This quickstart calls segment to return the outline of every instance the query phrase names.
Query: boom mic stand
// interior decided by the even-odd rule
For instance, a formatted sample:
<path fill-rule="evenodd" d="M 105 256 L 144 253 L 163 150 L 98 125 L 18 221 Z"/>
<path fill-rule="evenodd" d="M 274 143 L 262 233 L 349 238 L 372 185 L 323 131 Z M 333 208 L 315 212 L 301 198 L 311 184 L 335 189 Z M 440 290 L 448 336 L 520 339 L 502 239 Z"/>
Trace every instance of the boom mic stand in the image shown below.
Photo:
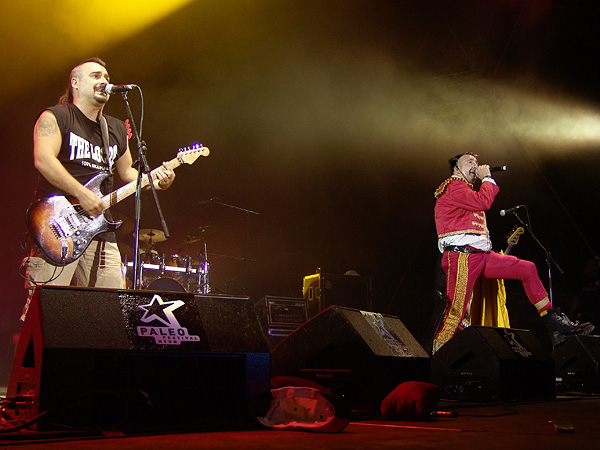
<path fill-rule="evenodd" d="M 534 240 L 546 254 L 546 261 L 548 269 L 549 291 L 549 296 L 550 304 L 554 307 L 553 293 L 552 272 L 552 263 L 558 269 L 561 274 L 564 274 L 564 272 L 554 259 L 551 254 L 542 244 L 533 232 L 529 224 L 524 222 L 518 215 L 516 208 L 512 213 L 515 217 L 521 224 L 527 230 Z M 529 217 L 528 211 L 527 213 L 528 217 Z"/>
<path fill-rule="evenodd" d="M 248 252 L 249 230 L 249 218 L 251 214 L 256 215 L 261 215 L 257 212 L 221 202 L 219 198 L 212 198 L 211 201 L 222 206 L 237 210 L 245 213 L 245 246 L 244 253 L 243 276 L 243 280 L 242 284 L 243 294 L 245 297 L 246 293 L 247 270 L 248 258 Z"/>
<path fill-rule="evenodd" d="M 142 141 L 134 122 L 129 102 L 127 96 L 127 90 L 121 93 L 124 100 L 127 114 L 132 134 L 136 141 L 138 152 L 138 174 L 136 190 L 134 198 L 135 209 L 134 230 L 134 250 L 133 273 L 133 289 L 140 289 L 142 280 L 141 261 L 139 247 L 139 237 L 141 213 L 141 193 L 142 181 L 144 174 L 147 176 L 164 233 L 167 238 L 170 236 L 166 222 L 164 218 L 152 179 L 146 156 L 147 147 L 144 141 Z M 137 87 L 141 95 L 141 88 Z"/>

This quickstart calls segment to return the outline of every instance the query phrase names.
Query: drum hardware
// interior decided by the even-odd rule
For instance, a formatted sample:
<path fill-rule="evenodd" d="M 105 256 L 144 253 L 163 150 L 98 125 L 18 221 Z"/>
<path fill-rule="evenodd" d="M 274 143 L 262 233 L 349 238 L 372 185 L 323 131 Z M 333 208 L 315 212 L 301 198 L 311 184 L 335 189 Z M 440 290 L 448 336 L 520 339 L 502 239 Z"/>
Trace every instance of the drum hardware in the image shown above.
<path fill-rule="evenodd" d="M 187 267 L 188 262 L 189 258 L 185 256 L 180 256 L 179 254 L 175 253 L 176 254 L 171 254 L 169 257 L 169 262 L 171 266 L 183 267 Z"/>
<path fill-rule="evenodd" d="M 154 281 L 161 279 L 167 279 L 172 280 L 185 287 L 184 291 L 189 292 L 193 292 L 206 294 L 210 293 L 210 288 L 208 276 L 208 270 L 209 264 L 206 260 L 195 269 L 192 265 L 192 258 L 187 258 L 187 267 L 170 266 L 165 264 L 164 259 L 164 255 L 162 255 L 159 262 L 150 263 L 142 262 L 140 267 L 143 283 L 142 285 L 143 289 L 150 289 Z M 128 269 L 133 269 L 133 262 L 129 262 L 125 261 L 124 266 L 126 273 L 129 273 Z M 196 284 L 196 289 L 193 289 L 193 284 Z"/>
<path fill-rule="evenodd" d="M 198 268 L 196 272 L 197 277 L 196 280 L 197 287 L 195 292 L 206 294 L 210 293 L 209 274 L 209 267 L 206 238 L 215 232 L 217 227 L 208 225 L 206 226 L 201 226 L 188 235 L 181 241 L 179 243 L 189 245 L 199 242 L 203 242 L 203 250 L 202 254 L 197 254 L 198 258 Z M 188 261 L 188 267 L 191 267 L 192 262 L 190 257 Z"/>
<path fill-rule="evenodd" d="M 140 229 L 139 240 L 147 243 L 148 247 L 152 247 L 156 243 L 165 241 L 167 238 L 162 230 L 154 229 Z"/>
<path fill-rule="evenodd" d="M 180 244 L 184 244 L 189 245 L 201 241 L 205 241 L 207 236 L 214 233 L 216 230 L 216 226 L 202 226 L 196 229 L 193 233 L 189 234 L 181 241 L 179 241 Z"/>
<path fill-rule="evenodd" d="M 159 254 L 156 250 L 153 249 L 148 251 L 144 250 L 140 251 L 140 258 L 143 263 L 150 264 L 159 264 L 161 256 Z"/>
<path fill-rule="evenodd" d="M 197 288 L 196 292 L 206 294 L 210 294 L 211 290 L 209 282 L 209 264 L 207 259 L 206 250 L 205 255 L 202 264 L 198 266 L 197 275 Z M 206 249 L 206 241 L 205 243 L 205 251 Z"/>
<path fill-rule="evenodd" d="M 159 277 L 161 277 L 164 275 L 165 269 L 165 256 L 166 255 L 162 254 L 160 256 L 159 262 L 160 260 L 159 267 Z"/>
<path fill-rule="evenodd" d="M 209 281 L 209 267 L 206 237 L 216 231 L 216 226 L 204 226 L 198 228 L 192 233 L 187 235 L 180 243 L 190 245 L 197 242 L 203 242 L 203 252 L 197 254 L 197 260 L 189 256 L 183 256 L 177 253 L 169 254 L 159 253 L 153 248 L 155 243 L 166 241 L 164 232 L 157 229 L 146 229 L 140 230 L 139 240 L 146 243 L 145 250 L 141 252 L 140 276 L 142 288 L 147 289 L 183 291 L 207 294 L 211 292 Z M 125 257 L 124 269 L 126 273 L 133 270 L 133 262 L 127 262 Z"/>
<path fill-rule="evenodd" d="M 171 278 L 165 278 L 159 277 L 148 284 L 146 289 L 151 290 L 163 291 L 186 292 L 186 290 L 180 283 L 175 280 Z"/>
<path fill-rule="evenodd" d="M 170 272 L 174 273 L 183 274 L 196 274 L 198 269 L 190 268 L 188 273 L 188 267 L 166 266 L 168 265 L 164 265 L 161 270 L 161 264 L 152 263 L 148 263 L 142 262 L 142 268 L 146 270 L 155 270 L 160 272 L 162 270 L 163 274 Z M 126 267 L 133 267 L 133 262 L 127 262 Z"/>

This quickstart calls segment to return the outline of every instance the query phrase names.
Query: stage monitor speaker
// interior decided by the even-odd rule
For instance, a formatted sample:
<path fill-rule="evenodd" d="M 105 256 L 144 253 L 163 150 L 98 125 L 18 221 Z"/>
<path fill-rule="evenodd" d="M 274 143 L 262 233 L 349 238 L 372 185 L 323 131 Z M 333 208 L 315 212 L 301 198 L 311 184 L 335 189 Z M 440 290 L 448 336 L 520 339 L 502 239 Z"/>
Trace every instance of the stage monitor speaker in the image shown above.
<path fill-rule="evenodd" d="M 472 326 L 457 334 L 434 354 L 431 359 L 432 382 L 442 388 L 442 397 L 447 399 L 477 402 L 487 402 L 555 399 L 556 393 L 554 363 L 549 352 L 543 347 L 529 330 Z"/>
<path fill-rule="evenodd" d="M 335 305 L 313 317 L 287 337 L 272 350 L 272 375 L 277 376 L 291 376 L 309 379 L 329 388 L 334 394 L 346 399 L 354 410 L 362 414 L 380 414 L 380 403 L 399 383 L 410 380 L 429 381 L 430 363 L 428 355 L 397 317 L 343 307 Z"/>
<path fill-rule="evenodd" d="M 27 420 L 44 413 L 38 424 L 38 430 L 51 430 L 66 427 L 72 429 L 114 429 L 134 433 L 246 427 L 255 423 L 255 413 L 251 407 L 254 400 L 268 394 L 270 387 L 270 354 L 251 301 L 244 297 L 215 296 L 189 293 L 54 287 L 48 286 L 37 289 L 22 329 L 7 390 L 7 397 L 24 396 L 29 399 L 15 411 L 16 417 Z"/>
<path fill-rule="evenodd" d="M 561 393 L 570 392 L 579 392 L 589 394 L 600 394 L 600 336 L 591 335 L 593 336 L 571 336 L 563 343 L 556 347 L 552 354 L 556 367 L 557 390 Z"/>
<path fill-rule="evenodd" d="M 303 284 L 303 296 L 307 302 L 308 316 L 311 317 L 320 312 L 333 305 L 337 305 L 362 310 L 372 311 L 371 292 L 371 281 L 370 277 L 355 275 L 342 275 L 318 273 L 304 277 Z"/>

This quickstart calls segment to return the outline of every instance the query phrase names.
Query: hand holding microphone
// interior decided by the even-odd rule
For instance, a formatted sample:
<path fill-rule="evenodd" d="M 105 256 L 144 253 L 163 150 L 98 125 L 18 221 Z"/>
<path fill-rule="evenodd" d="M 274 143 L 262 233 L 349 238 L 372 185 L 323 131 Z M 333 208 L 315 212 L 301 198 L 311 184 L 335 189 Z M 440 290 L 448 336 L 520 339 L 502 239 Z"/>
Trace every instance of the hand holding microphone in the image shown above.
<path fill-rule="evenodd" d="M 479 165 L 475 170 L 475 174 L 479 179 L 483 180 L 483 178 L 492 176 L 491 175 L 490 165 Z"/>
<path fill-rule="evenodd" d="M 489 165 L 480 165 L 476 170 L 476 176 L 481 179 L 485 178 L 487 176 L 491 176 L 491 173 L 496 172 L 503 171 L 507 171 L 507 165 L 497 166 L 490 167 Z M 486 168 L 487 170 L 483 169 Z"/>

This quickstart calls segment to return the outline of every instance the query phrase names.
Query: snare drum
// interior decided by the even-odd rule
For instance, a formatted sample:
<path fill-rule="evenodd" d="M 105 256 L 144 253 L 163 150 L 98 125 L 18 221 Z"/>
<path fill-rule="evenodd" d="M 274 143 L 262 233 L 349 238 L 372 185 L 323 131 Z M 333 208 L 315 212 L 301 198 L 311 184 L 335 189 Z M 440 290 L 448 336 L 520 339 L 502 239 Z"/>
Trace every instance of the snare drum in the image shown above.
<path fill-rule="evenodd" d="M 146 288 L 147 290 L 160 291 L 185 292 L 186 292 L 185 288 L 181 284 L 175 280 L 171 278 L 164 277 L 162 278 L 158 278 L 149 283 Z"/>

